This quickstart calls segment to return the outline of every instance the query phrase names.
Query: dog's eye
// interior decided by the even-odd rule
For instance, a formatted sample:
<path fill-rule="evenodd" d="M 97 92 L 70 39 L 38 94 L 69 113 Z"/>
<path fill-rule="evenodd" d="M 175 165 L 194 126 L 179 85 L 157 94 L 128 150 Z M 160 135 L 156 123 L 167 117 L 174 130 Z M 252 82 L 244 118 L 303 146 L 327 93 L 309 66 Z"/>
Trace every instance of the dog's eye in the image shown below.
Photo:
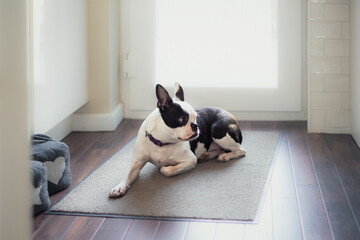
<path fill-rule="evenodd" d="M 184 117 L 181 117 L 178 119 L 179 123 L 183 125 L 187 123 L 188 119 L 186 116 L 182 116 Z"/>

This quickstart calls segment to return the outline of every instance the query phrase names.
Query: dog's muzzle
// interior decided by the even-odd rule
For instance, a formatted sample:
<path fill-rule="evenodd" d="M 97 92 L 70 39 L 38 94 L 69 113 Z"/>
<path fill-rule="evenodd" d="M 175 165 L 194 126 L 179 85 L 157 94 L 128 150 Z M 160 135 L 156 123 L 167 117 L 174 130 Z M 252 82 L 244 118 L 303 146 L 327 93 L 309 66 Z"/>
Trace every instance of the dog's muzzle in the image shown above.
<path fill-rule="evenodd" d="M 198 135 L 198 132 L 196 132 L 187 140 L 192 140 L 198 137 L 199 133 Z"/>
<path fill-rule="evenodd" d="M 193 132 L 197 133 L 198 131 L 198 124 L 197 124 L 193 122 L 190 124 L 190 126 Z"/>
<path fill-rule="evenodd" d="M 191 128 L 194 133 L 188 140 L 191 140 L 196 138 L 197 137 L 198 137 L 200 131 L 199 128 L 198 124 L 197 124 L 194 122 L 193 121 L 190 125 Z"/>

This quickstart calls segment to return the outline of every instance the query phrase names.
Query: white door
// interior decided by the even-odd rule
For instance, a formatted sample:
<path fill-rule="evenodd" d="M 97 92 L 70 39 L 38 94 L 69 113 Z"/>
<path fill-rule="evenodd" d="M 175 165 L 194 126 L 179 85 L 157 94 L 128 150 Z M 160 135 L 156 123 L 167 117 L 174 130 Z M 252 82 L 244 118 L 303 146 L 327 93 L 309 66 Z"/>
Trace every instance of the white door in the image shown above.
<path fill-rule="evenodd" d="M 172 92 L 174 83 L 178 82 L 183 86 L 186 100 L 194 106 L 218 106 L 233 112 L 240 119 L 249 118 L 254 113 L 263 113 L 263 117 L 273 113 L 301 112 L 301 1 L 295 0 L 150 0 L 121 0 L 121 45 L 122 67 L 122 94 L 125 105 L 125 117 L 143 118 L 156 107 L 155 86 L 159 82 Z"/>

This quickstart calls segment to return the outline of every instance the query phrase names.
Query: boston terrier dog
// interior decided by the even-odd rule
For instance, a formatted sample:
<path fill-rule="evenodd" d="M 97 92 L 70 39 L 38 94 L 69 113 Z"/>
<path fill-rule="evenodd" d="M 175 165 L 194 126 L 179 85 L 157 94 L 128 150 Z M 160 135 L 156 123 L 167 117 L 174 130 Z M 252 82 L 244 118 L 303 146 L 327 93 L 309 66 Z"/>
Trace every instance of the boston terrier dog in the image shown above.
<path fill-rule="evenodd" d="M 156 85 L 157 107 L 144 121 L 139 129 L 134 149 L 131 166 L 126 177 L 121 180 L 119 184 L 110 191 L 109 197 L 114 198 L 123 196 L 129 188 L 131 184 L 137 177 L 140 171 L 147 162 L 151 162 L 160 168 L 160 172 L 166 176 L 173 176 L 191 170 L 196 166 L 198 161 L 203 162 L 216 157 L 220 161 L 227 161 L 231 159 L 244 156 L 246 152 L 240 145 L 242 142 L 242 134 L 238 122 L 233 115 L 226 111 L 219 108 L 211 107 L 206 107 L 194 109 L 192 106 L 184 101 L 184 93 L 182 87 L 176 83 L 175 86 L 175 95 L 173 100 L 163 86 Z"/>

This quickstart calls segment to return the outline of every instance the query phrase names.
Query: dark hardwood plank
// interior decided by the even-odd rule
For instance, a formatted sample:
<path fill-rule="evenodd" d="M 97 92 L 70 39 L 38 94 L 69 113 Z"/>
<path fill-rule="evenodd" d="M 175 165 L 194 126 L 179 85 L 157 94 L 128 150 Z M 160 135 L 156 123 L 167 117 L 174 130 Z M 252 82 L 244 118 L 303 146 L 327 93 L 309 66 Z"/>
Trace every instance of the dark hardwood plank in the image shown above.
<path fill-rule="evenodd" d="M 102 156 L 108 151 L 108 145 L 103 143 L 104 142 L 101 141 L 106 139 L 106 135 L 102 135 L 100 136 L 99 137 L 99 141 L 95 142 L 92 146 L 91 149 L 86 152 L 81 158 L 83 159 L 82 161 L 78 161 L 71 165 L 71 170 L 73 175 L 72 180 L 72 185 L 76 185 L 77 184 L 83 179 L 87 176 L 103 162 Z"/>
<path fill-rule="evenodd" d="M 41 240 L 50 239 L 61 239 L 61 238 L 64 234 L 70 227 L 73 224 L 77 217 L 75 216 L 67 216 L 47 215 L 41 215 L 42 217 L 41 225 L 33 232 L 32 239 L 37 239 Z"/>
<path fill-rule="evenodd" d="M 251 127 L 250 121 L 238 121 L 240 126 L 240 129 L 243 131 L 248 131 L 252 128 Z"/>
<path fill-rule="evenodd" d="M 250 121 L 251 130 L 256 131 L 272 131 L 280 129 L 283 123 L 284 122 L 266 121 Z"/>
<path fill-rule="evenodd" d="M 65 143 L 69 146 L 69 148 L 71 163 L 75 162 L 87 151 L 88 151 L 97 139 L 100 133 L 96 132 L 73 132 L 61 141 Z"/>
<path fill-rule="evenodd" d="M 295 182 L 296 186 L 317 186 L 316 174 L 315 174 L 312 162 L 309 151 L 307 145 L 305 137 L 307 133 L 307 127 L 305 123 L 301 122 L 288 123 L 287 132 L 289 144 L 289 148 L 293 166 Z"/>
<path fill-rule="evenodd" d="M 357 156 L 353 153 L 359 153 L 357 146 L 349 135 L 338 134 L 340 135 L 327 135 L 324 139 L 326 144 L 331 150 L 332 157 L 335 167 L 337 173 L 344 191 L 356 223 L 358 230 L 360 231 L 359 225 L 360 219 L 360 193 L 359 189 L 360 185 L 360 171 L 356 164 L 357 160 L 355 158 L 360 159 L 360 156 Z"/>
<path fill-rule="evenodd" d="M 124 238 L 126 233 L 130 227 L 133 221 L 133 220 L 129 219 L 109 218 L 107 218 L 103 223 L 94 236 L 92 240 L 107 240 L 118 239 L 122 239 Z"/>
<path fill-rule="evenodd" d="M 105 219 L 104 218 L 94 217 L 77 217 L 71 227 L 64 235 L 61 239 L 66 240 L 80 239 L 83 240 L 92 239 L 93 236 L 97 231 Z"/>
<path fill-rule="evenodd" d="M 185 234 L 187 230 L 189 223 L 190 222 L 182 221 L 161 221 L 161 223 L 155 237 L 156 240 L 180 240 L 184 239 Z"/>
<path fill-rule="evenodd" d="M 109 158 L 123 147 L 132 139 L 137 135 L 138 130 L 143 122 L 140 120 L 129 120 L 125 121 L 124 119 L 124 124 L 118 127 L 114 135 L 116 136 L 113 141 L 113 142 L 109 147 L 109 151 L 104 155 L 103 160 L 105 160 Z"/>
<path fill-rule="evenodd" d="M 154 239 L 154 237 L 159 227 L 160 223 L 160 221 L 154 220 L 147 220 L 135 219 L 131 225 L 128 231 L 125 236 L 124 240 L 131 240 Z"/>
<path fill-rule="evenodd" d="M 297 189 L 299 202 L 299 206 L 302 218 L 303 226 L 303 231 L 304 239 L 321 240 L 321 239 L 325 240 L 332 239 L 332 235 L 328 219 L 318 187 L 309 185 L 310 186 L 298 186 Z"/>
<path fill-rule="evenodd" d="M 325 208 L 322 199 L 313 165 L 305 138 L 307 133 L 306 123 L 289 123 L 288 128 L 289 150 L 293 166 L 295 183 L 298 195 L 298 201 L 303 227 L 303 234 L 305 239 L 332 239 L 331 231 Z"/>
<path fill-rule="evenodd" d="M 45 220 L 46 216 L 47 218 L 48 216 L 44 214 L 39 214 L 36 216 L 34 216 L 33 221 L 33 233 L 37 231 L 37 229 L 39 229 L 42 225 Z"/>
<path fill-rule="evenodd" d="M 325 142 L 326 134 L 307 134 L 307 140 L 309 144 L 309 147 L 319 181 L 321 191 L 327 213 L 334 238 L 339 239 L 360 239 L 360 233 L 358 229 L 349 205 L 333 161 L 333 152 Z"/>

